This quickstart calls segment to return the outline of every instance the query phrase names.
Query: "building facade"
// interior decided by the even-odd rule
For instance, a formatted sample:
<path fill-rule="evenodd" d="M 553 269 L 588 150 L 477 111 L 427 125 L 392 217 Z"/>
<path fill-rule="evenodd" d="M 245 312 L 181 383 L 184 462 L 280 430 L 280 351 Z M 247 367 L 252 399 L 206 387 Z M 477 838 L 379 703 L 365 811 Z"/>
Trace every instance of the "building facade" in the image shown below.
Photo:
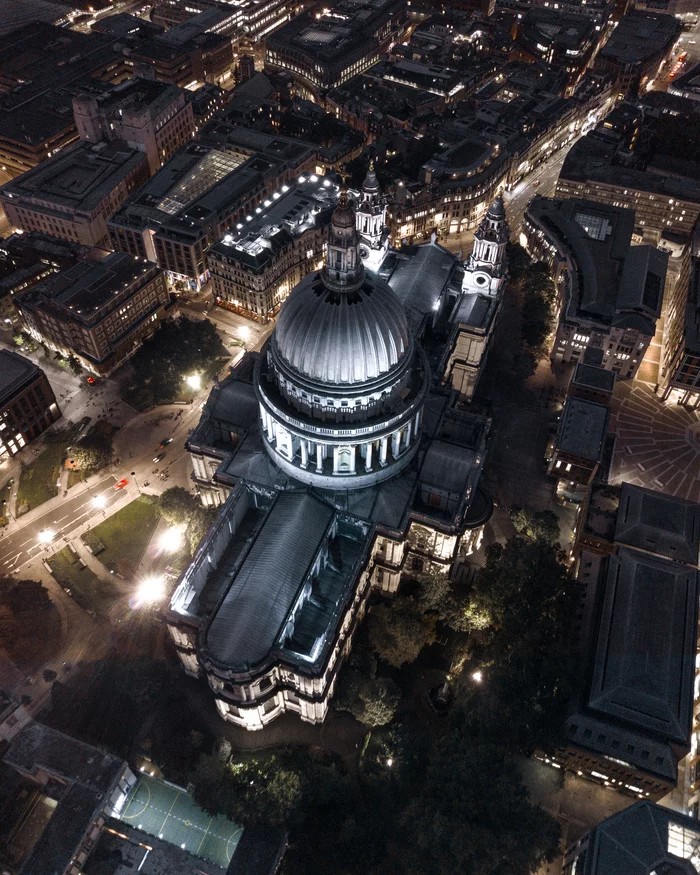
<path fill-rule="evenodd" d="M 323 261 L 324 247 L 330 216 L 338 195 L 338 187 L 330 177 L 321 177 L 311 174 L 301 182 L 297 179 L 291 186 L 285 185 L 262 203 L 260 213 L 255 212 L 253 221 L 232 230 L 208 250 L 207 258 L 215 301 L 218 305 L 265 325 L 274 317 L 293 288 Z"/>
<path fill-rule="evenodd" d="M 635 217 L 632 210 L 604 206 L 592 201 L 573 199 L 563 201 L 536 196 L 527 207 L 520 240 L 532 255 L 548 262 L 553 270 L 560 297 L 557 331 L 552 354 L 553 362 L 578 362 L 587 348 L 603 350 L 603 367 L 614 371 L 621 378 L 634 378 L 656 330 L 656 321 L 660 316 L 666 278 L 667 254 L 651 246 L 631 246 Z"/>
<path fill-rule="evenodd" d="M 26 232 L 36 231 L 87 246 L 105 248 L 109 245 L 106 221 L 127 199 L 131 193 L 139 189 L 149 178 L 149 166 L 146 154 L 121 142 L 93 144 L 86 142 L 62 151 L 0 188 L 0 201 L 11 225 Z"/>
<path fill-rule="evenodd" d="M 30 334 L 38 341 L 66 356 L 75 356 L 85 369 L 100 376 L 107 376 L 134 354 L 144 339 L 153 334 L 166 314 L 170 299 L 163 273 L 157 266 L 122 253 L 112 253 L 99 262 L 82 262 L 36 285 L 18 301 L 17 306 Z"/>
<path fill-rule="evenodd" d="M 475 234 L 473 250 L 465 262 L 461 294 L 456 303 L 451 317 L 452 329 L 447 347 L 449 355 L 443 370 L 445 382 L 458 392 L 462 400 L 471 400 L 482 372 L 493 335 L 507 279 L 507 262 L 506 249 L 509 238 L 509 231 L 503 199 L 499 196 L 492 204 Z"/>
<path fill-rule="evenodd" d="M 0 462 L 5 462 L 10 457 L 14 456 L 27 444 L 39 436 L 62 416 L 53 391 L 43 371 L 26 358 L 12 351 L 0 350 Z"/>
<path fill-rule="evenodd" d="M 430 569 L 450 574 L 478 544 L 492 504 L 479 485 L 490 425 L 486 418 L 454 410 L 451 394 L 433 387 L 419 334 L 426 319 L 414 315 L 424 295 L 423 309 L 432 314 L 436 281 L 443 295 L 444 251 L 429 243 L 422 260 L 427 286 L 406 285 L 392 272 L 392 286 L 363 268 L 355 214 L 343 194 L 331 220 L 324 267 L 305 276 L 283 304 L 275 331 L 261 353 L 249 356 L 211 394 L 200 423 L 187 441 L 202 501 L 221 506 L 220 514 L 176 587 L 166 621 L 186 673 L 207 680 L 221 717 L 249 730 L 258 730 L 285 712 L 297 713 L 305 722 L 322 723 L 327 713 L 341 667 L 373 591 L 394 594 L 403 575 Z M 422 416 L 429 396 L 431 417 Z"/>
<path fill-rule="evenodd" d="M 186 97 L 185 92 L 173 85 L 145 79 L 133 79 L 116 86 L 96 82 L 84 88 L 73 99 L 73 110 L 79 139 L 91 142 L 122 140 L 131 148 L 144 152 L 147 156 L 151 175 L 155 173 L 181 146 L 195 135 L 195 123 L 192 104 Z"/>

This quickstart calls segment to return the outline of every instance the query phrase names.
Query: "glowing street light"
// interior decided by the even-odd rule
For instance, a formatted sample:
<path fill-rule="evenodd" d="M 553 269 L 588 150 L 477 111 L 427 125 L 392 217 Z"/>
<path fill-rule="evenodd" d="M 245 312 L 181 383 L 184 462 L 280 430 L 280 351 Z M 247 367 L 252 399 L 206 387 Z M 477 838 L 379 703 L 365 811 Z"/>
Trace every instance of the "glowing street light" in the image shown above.
<path fill-rule="evenodd" d="M 246 341 L 250 338 L 250 331 L 249 327 L 245 326 L 240 326 L 238 329 L 238 334 L 241 340 Z"/>
<path fill-rule="evenodd" d="M 188 386 L 194 390 L 199 390 L 201 387 L 201 376 L 197 374 L 193 374 L 186 377 L 185 380 Z"/>
<path fill-rule="evenodd" d="M 55 537 L 55 532 L 49 529 L 45 529 L 39 533 L 38 538 L 41 543 L 47 544 L 53 541 Z"/>
<path fill-rule="evenodd" d="M 179 526 L 173 526 L 166 530 L 159 538 L 159 546 L 164 552 L 173 553 L 177 552 L 183 544 L 185 527 L 181 525 Z"/>
<path fill-rule="evenodd" d="M 393 758 L 389 757 L 386 761 L 386 763 L 387 767 L 391 768 L 393 765 Z"/>
<path fill-rule="evenodd" d="M 162 600 L 165 596 L 165 580 L 163 576 L 151 576 L 142 580 L 136 594 L 136 601 L 137 605 L 154 604 Z"/>
<path fill-rule="evenodd" d="M 472 674 L 472 679 L 477 683 L 481 683 L 483 679 L 482 671 L 478 670 Z"/>
<path fill-rule="evenodd" d="M 106 498 L 103 496 L 95 496 L 92 500 L 92 505 L 97 509 L 103 509 L 106 505 Z"/>

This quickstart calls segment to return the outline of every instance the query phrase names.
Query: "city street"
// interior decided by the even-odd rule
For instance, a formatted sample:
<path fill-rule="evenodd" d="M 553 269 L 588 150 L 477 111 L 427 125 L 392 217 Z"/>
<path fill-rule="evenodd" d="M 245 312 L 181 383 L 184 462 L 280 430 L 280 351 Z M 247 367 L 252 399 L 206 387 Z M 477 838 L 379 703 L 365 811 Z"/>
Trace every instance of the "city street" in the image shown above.
<path fill-rule="evenodd" d="M 106 503 L 105 512 L 127 503 L 127 492 L 113 489 L 116 482 L 114 476 L 103 476 L 92 485 L 81 485 L 73 488 L 67 497 L 60 495 L 20 518 L 5 529 L 7 533 L 0 535 L 0 575 L 16 571 L 25 563 L 47 551 L 46 555 L 53 553 L 58 545 L 63 546 L 72 532 L 96 516 L 100 516 L 104 512 L 95 506 L 95 498 L 104 499 Z M 52 533 L 55 537 L 48 543 L 40 538 L 41 533 Z"/>

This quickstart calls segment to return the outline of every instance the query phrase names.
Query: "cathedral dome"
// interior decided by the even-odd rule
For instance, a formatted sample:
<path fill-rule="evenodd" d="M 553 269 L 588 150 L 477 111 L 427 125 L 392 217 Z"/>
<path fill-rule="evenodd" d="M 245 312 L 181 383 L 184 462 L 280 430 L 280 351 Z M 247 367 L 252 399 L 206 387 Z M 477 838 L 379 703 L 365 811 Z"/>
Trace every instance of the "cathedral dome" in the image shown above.
<path fill-rule="evenodd" d="M 388 374 L 402 364 L 413 345 L 402 304 L 389 286 L 380 279 L 365 275 L 361 285 L 351 291 L 339 291 L 325 286 L 320 272 L 307 276 L 290 295 L 281 310 L 272 341 L 275 350 L 288 366 L 299 375 L 318 384 L 321 391 L 324 383 L 333 386 L 355 386 L 372 382 Z"/>

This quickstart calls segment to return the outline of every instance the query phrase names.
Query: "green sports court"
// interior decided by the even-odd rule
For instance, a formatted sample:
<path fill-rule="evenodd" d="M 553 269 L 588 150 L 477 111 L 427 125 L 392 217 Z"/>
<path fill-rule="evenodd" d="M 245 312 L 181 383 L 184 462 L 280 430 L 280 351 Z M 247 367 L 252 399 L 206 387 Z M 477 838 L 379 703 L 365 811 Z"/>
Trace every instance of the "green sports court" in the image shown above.
<path fill-rule="evenodd" d="M 212 817 L 198 807 L 186 792 L 174 786 L 144 775 L 139 780 L 129 795 L 120 819 L 128 824 L 201 857 L 226 869 L 244 829 L 222 816 Z"/>

